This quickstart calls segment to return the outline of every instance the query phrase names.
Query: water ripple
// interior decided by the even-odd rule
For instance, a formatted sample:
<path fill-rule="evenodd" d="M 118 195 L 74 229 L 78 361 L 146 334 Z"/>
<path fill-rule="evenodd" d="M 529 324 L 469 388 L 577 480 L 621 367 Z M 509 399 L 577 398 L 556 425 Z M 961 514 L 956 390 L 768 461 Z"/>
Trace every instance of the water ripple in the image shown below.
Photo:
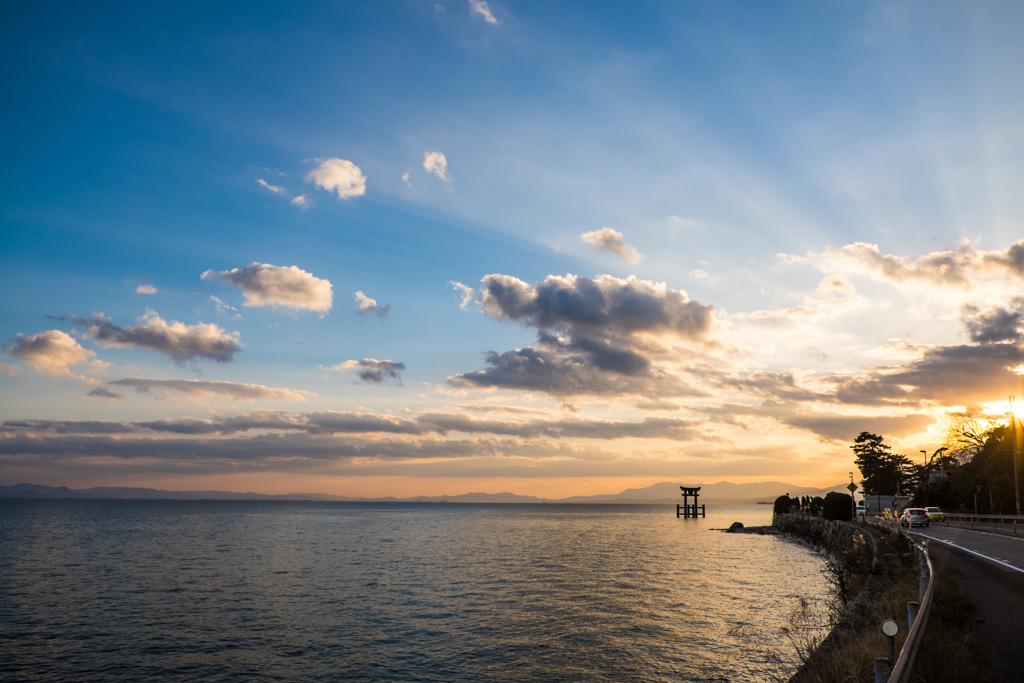
<path fill-rule="evenodd" d="M 764 506 L 716 508 L 706 520 L 676 520 L 674 510 L 651 506 L 584 506 L 175 501 L 62 501 L 0 500 L 0 673 L 10 679 L 221 681 L 278 680 L 428 681 L 754 681 L 763 660 L 765 638 L 775 638 L 798 597 L 822 597 L 827 591 L 820 557 L 772 537 L 730 535 L 707 530 L 734 522 L 763 523 L 771 512 Z"/>

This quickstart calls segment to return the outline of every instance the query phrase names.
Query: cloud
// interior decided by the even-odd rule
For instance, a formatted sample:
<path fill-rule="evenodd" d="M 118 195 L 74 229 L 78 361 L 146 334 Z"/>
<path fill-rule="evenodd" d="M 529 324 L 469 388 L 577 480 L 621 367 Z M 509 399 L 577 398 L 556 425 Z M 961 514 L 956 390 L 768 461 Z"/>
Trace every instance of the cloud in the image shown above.
<path fill-rule="evenodd" d="M 972 243 L 963 243 L 959 249 L 936 251 L 917 258 L 882 254 L 878 245 L 860 242 L 849 244 L 838 249 L 832 248 L 818 254 L 811 253 L 804 257 L 782 254 L 778 255 L 787 263 L 810 263 L 823 270 L 841 268 L 864 274 L 879 280 L 897 284 L 915 282 L 961 289 L 970 289 L 977 279 L 1001 273 L 1024 279 L 1024 240 L 1019 240 L 1004 250 L 980 251 Z"/>
<path fill-rule="evenodd" d="M 475 372 L 463 373 L 447 378 L 448 383 L 457 387 L 488 389 L 502 388 L 544 392 L 559 397 L 581 395 L 628 395 L 705 397 L 708 393 L 670 374 L 647 369 L 631 374 L 598 367 L 582 354 L 576 355 L 538 345 L 501 353 L 489 351 L 484 358 L 488 368 Z M 645 364 L 641 356 L 633 365 Z"/>
<path fill-rule="evenodd" d="M 257 179 L 256 182 L 257 183 L 266 189 L 275 194 L 286 194 L 287 191 L 282 187 L 273 185 L 268 183 L 262 179 Z"/>
<path fill-rule="evenodd" d="M 403 173 L 401 177 L 405 184 L 410 188 L 412 187 L 411 183 L 409 179 L 411 174 L 407 171 Z"/>
<path fill-rule="evenodd" d="M 217 395 L 227 396 L 233 399 L 245 401 L 260 400 L 282 400 L 306 402 L 310 398 L 314 398 L 318 395 L 308 391 L 283 388 L 273 388 L 255 384 L 248 384 L 219 381 L 181 380 L 162 380 L 131 377 L 107 382 L 109 386 L 133 387 L 137 392 L 147 392 L 153 389 L 178 392 L 193 396 L 203 397 Z"/>
<path fill-rule="evenodd" d="M 332 306 L 332 285 L 328 280 L 318 278 L 296 266 L 282 267 L 255 262 L 244 268 L 237 268 L 226 271 L 207 270 L 200 276 L 205 280 L 215 280 L 241 289 L 246 299 L 245 306 L 254 307 L 261 307 L 269 305 L 278 305 L 291 308 L 310 310 L 325 315 L 329 312 Z"/>
<path fill-rule="evenodd" d="M 358 167 L 350 161 L 338 158 L 318 158 L 319 166 L 308 173 L 305 179 L 307 183 L 312 181 L 317 188 L 336 193 L 339 199 L 347 199 L 364 195 L 366 190 L 366 178 Z"/>
<path fill-rule="evenodd" d="M 965 325 L 972 341 L 978 343 L 1009 342 L 1021 342 L 1024 338 L 1021 329 L 1024 324 L 1024 297 L 1017 297 L 1006 307 L 994 307 L 984 311 L 979 311 L 977 307 L 969 305 L 964 307 Z"/>
<path fill-rule="evenodd" d="M 112 392 L 102 387 L 95 387 L 85 395 L 92 397 L 103 398 L 113 400 L 125 400 L 124 396 L 115 392 Z"/>
<path fill-rule="evenodd" d="M 406 367 L 404 363 L 387 360 L 378 360 L 370 358 L 364 358 L 360 360 L 349 360 L 328 368 L 342 372 L 354 369 L 358 369 L 358 376 L 362 382 L 380 384 L 390 380 L 401 386 L 400 371 L 404 371 Z"/>
<path fill-rule="evenodd" d="M 216 297 L 211 295 L 209 300 L 214 303 L 216 313 L 218 317 L 225 315 L 232 311 L 236 312 L 235 318 L 240 318 L 241 316 L 237 314 L 237 309 Z"/>
<path fill-rule="evenodd" d="M 592 393 L 649 393 L 668 392 L 672 395 L 696 395 L 702 393 L 652 365 L 651 349 L 660 348 L 662 352 L 672 353 L 664 342 L 671 339 L 704 343 L 713 328 L 713 308 L 689 299 L 684 291 L 668 289 L 664 284 L 631 278 L 621 279 L 604 274 L 593 280 L 573 275 L 549 277 L 533 286 L 508 275 L 488 275 L 483 278 L 480 298 L 484 314 L 499 320 L 519 323 L 538 329 L 537 345 L 500 354 L 487 353 L 488 370 L 448 377 L 448 383 L 459 386 L 519 388 L 545 391 L 559 396 Z"/>
<path fill-rule="evenodd" d="M 485 22 L 496 26 L 499 23 L 491 11 L 486 0 L 468 0 L 471 15 L 472 14 L 478 14 L 483 18 Z"/>
<path fill-rule="evenodd" d="M 298 207 L 305 210 L 312 206 L 312 202 L 304 194 L 294 197 L 290 202 L 290 204 Z"/>
<path fill-rule="evenodd" d="M 461 310 L 467 310 L 470 304 L 479 302 L 475 289 L 456 281 L 449 281 L 447 284 L 462 293 L 462 298 L 459 306 Z"/>
<path fill-rule="evenodd" d="M 354 298 L 357 302 L 357 307 L 360 314 L 371 314 L 376 315 L 382 318 L 386 318 L 390 310 L 390 304 L 378 308 L 376 300 L 369 297 L 361 291 L 357 291 L 354 295 Z"/>
<path fill-rule="evenodd" d="M 787 427 L 812 433 L 827 441 L 836 442 L 849 442 L 863 430 L 897 438 L 901 438 L 920 433 L 937 421 L 932 415 L 916 413 L 898 415 L 850 414 L 802 409 L 794 402 L 767 402 L 760 407 L 734 403 L 725 403 L 715 407 L 702 409 L 714 419 L 720 419 L 728 423 L 736 423 L 737 416 L 750 416 L 767 418 Z"/>
<path fill-rule="evenodd" d="M 124 327 L 117 326 L 112 320 L 101 313 L 97 313 L 88 318 L 72 317 L 75 324 L 88 328 L 84 336 L 98 341 L 107 347 L 120 348 L 143 347 L 169 355 L 176 362 L 181 364 L 203 358 L 223 363 L 233 360 L 233 355 L 241 350 L 237 332 L 228 333 L 215 324 L 187 325 L 178 321 L 166 322 L 154 311 L 148 310 L 145 315 L 136 320 L 136 326 Z"/>
<path fill-rule="evenodd" d="M 114 434 L 152 432 L 197 436 L 231 435 L 254 431 L 302 432 L 318 436 L 344 434 L 395 434 L 416 436 L 478 433 L 526 438 L 582 439 L 616 440 L 631 438 L 679 441 L 722 441 L 700 429 L 705 422 L 693 419 L 649 417 L 639 421 L 630 421 L 571 418 L 554 419 L 500 420 L 474 417 L 466 413 L 429 412 L 412 419 L 379 414 L 331 411 L 307 413 L 290 413 L 282 411 L 260 410 L 254 412 L 225 416 L 216 415 L 207 419 L 182 418 L 122 423 L 100 421 L 34 420 L 14 420 L 3 422 L 5 432 L 28 431 L 36 433 L 84 434 Z"/>
<path fill-rule="evenodd" d="M 84 348 L 71 336 L 61 330 L 49 330 L 30 335 L 17 334 L 14 346 L 5 347 L 6 354 L 28 363 L 36 373 L 46 375 L 68 377 L 81 380 L 87 379 L 71 372 L 69 366 L 85 363 L 96 356 L 95 352 Z"/>
<path fill-rule="evenodd" d="M 447 183 L 451 183 L 452 179 L 447 172 L 447 161 L 445 155 L 439 152 L 424 152 L 424 158 L 423 167 L 427 172 L 436 176 Z"/>
<path fill-rule="evenodd" d="M 552 275 L 533 286 L 511 276 L 492 274 L 482 278 L 481 296 L 484 313 L 496 319 L 518 322 L 544 330 L 561 330 L 573 334 L 593 334 L 603 336 L 616 336 L 647 332 L 668 334 L 692 340 L 703 339 L 713 329 L 713 308 L 689 299 L 685 291 L 668 289 L 665 284 L 639 279 L 634 276 L 623 279 L 604 274 L 593 279 L 572 275 L 560 276 Z"/>
<path fill-rule="evenodd" d="M 67 420 L 8 420 L 3 422 L 2 432 L 8 433 L 23 431 L 34 433 L 75 434 L 124 434 L 141 432 L 140 428 L 132 424 L 112 421 L 86 420 L 81 421 Z"/>
<path fill-rule="evenodd" d="M 581 234 L 579 239 L 600 251 L 607 251 L 615 254 L 630 264 L 635 264 L 644 258 L 635 248 L 624 243 L 622 233 L 609 228 L 605 227 L 598 230 Z"/>
<path fill-rule="evenodd" d="M 689 274 L 691 278 L 698 279 L 704 279 L 710 276 L 707 271 L 702 270 L 698 269 L 690 272 Z"/>
<path fill-rule="evenodd" d="M 17 374 L 18 370 L 18 366 L 16 365 L 0 362 L 0 375 L 13 376 Z"/>
<path fill-rule="evenodd" d="M 156 294 L 158 291 L 156 287 L 148 284 L 139 284 L 136 289 L 136 293 L 150 295 Z"/>

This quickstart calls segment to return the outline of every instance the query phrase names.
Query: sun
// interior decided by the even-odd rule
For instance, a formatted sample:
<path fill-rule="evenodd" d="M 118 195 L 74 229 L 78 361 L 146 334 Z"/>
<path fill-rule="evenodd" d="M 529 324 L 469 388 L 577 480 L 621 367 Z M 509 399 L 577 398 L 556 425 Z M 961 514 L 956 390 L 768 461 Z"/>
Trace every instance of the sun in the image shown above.
<path fill-rule="evenodd" d="M 1006 416 L 1012 413 L 1015 418 L 1020 419 L 1024 418 L 1024 396 L 1021 401 L 1014 400 L 1016 397 L 1010 397 L 1010 400 L 994 401 L 983 403 L 983 413 L 994 417 L 999 416 Z"/>

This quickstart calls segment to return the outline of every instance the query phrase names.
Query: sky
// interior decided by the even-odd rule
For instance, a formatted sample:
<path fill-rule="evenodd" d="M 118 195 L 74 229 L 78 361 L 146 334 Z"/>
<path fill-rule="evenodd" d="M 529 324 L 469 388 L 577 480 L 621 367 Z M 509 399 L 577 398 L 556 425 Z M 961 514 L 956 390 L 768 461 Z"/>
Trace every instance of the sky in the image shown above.
<path fill-rule="evenodd" d="M 870 430 L 916 461 L 942 444 L 949 413 L 967 410 L 1005 420 L 1009 395 L 1024 397 L 1024 8 L 1004 2 L 531 2 L 515 0 L 383 1 L 366 3 L 23 3 L 3 8 L 0 197 L 0 483 L 410 496 L 504 491 L 549 497 L 609 493 L 659 482 L 780 481 L 823 488 L 849 479 L 855 435 Z"/>

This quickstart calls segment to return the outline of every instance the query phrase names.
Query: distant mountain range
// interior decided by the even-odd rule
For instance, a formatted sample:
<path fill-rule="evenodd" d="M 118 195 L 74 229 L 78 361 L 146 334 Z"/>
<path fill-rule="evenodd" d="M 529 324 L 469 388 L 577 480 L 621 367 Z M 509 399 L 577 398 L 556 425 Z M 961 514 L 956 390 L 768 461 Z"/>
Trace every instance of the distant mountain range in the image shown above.
<path fill-rule="evenodd" d="M 661 504 L 681 501 L 680 486 L 701 486 L 701 502 L 711 504 L 746 504 L 771 501 L 783 494 L 794 496 L 822 496 L 831 491 L 846 492 L 844 483 L 824 489 L 810 489 L 779 482 L 736 484 L 722 481 L 714 484 L 663 482 L 643 488 L 625 490 L 619 493 L 551 499 L 507 493 L 471 493 L 448 496 L 420 496 L 408 498 L 383 497 L 375 498 L 338 496 L 318 493 L 294 493 L 275 495 L 218 491 L 172 491 L 144 488 L 114 487 L 95 487 L 87 489 L 73 489 L 24 483 L 11 486 L 0 486 L 0 498 L 95 499 L 258 500 L 289 500 L 363 502 L 438 502 L 505 503 L 594 504 Z"/>

